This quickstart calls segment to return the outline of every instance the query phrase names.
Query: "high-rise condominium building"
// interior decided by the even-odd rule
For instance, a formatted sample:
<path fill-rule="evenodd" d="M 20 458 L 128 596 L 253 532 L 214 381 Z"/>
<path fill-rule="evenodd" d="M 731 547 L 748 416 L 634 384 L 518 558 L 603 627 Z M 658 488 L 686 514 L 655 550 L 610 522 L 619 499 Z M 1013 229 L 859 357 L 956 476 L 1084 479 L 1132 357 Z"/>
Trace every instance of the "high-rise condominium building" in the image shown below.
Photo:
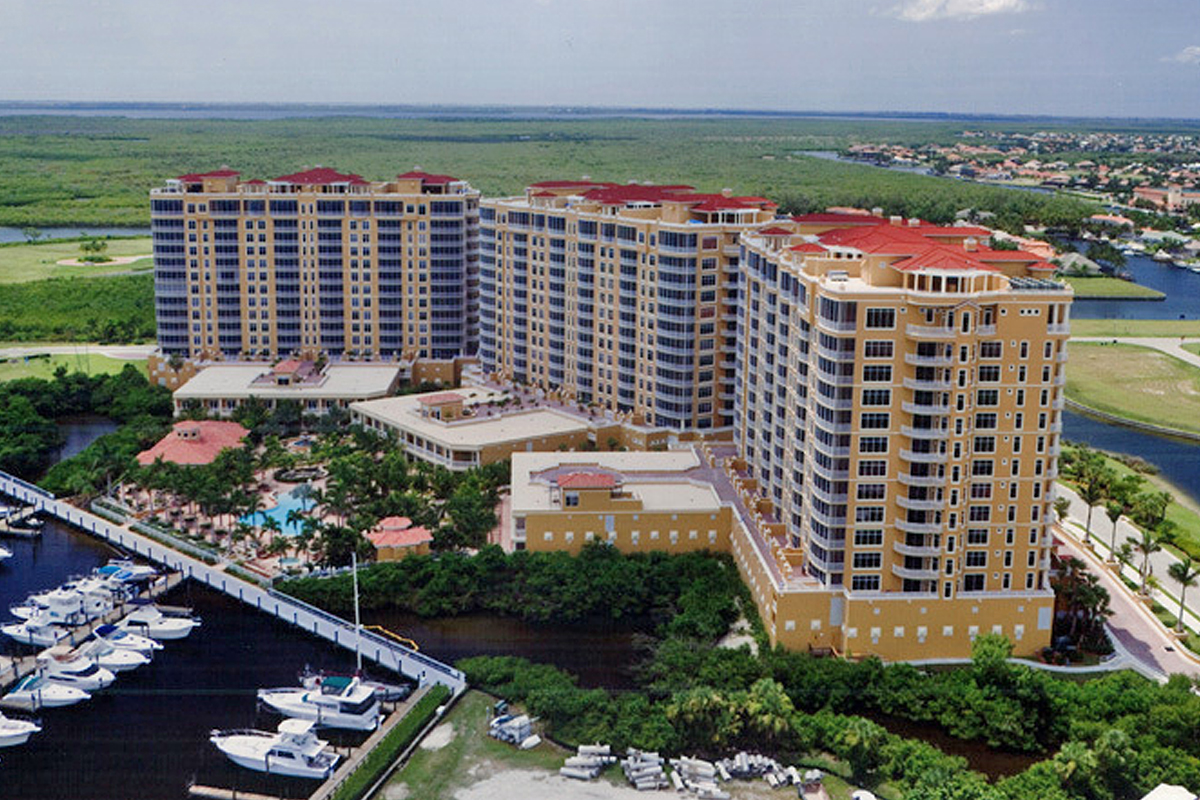
<path fill-rule="evenodd" d="M 786 227 L 744 235 L 743 276 L 737 343 L 736 435 L 744 465 L 786 529 L 788 545 L 802 552 L 803 572 L 826 588 L 840 588 L 860 618 L 840 620 L 842 629 L 857 631 L 860 650 L 870 629 L 877 650 L 892 628 L 871 619 L 885 598 L 972 604 L 998 600 L 982 631 L 999 624 L 1019 643 L 1026 630 L 1047 638 L 1052 604 L 1048 580 L 1049 514 L 1057 469 L 1071 290 L 1049 279 L 1054 267 L 1027 253 L 986 247 L 987 230 L 851 215 L 825 214 L 800 217 Z M 917 630 L 953 629 L 954 616 L 931 614 Z M 964 609 L 960 627 L 973 623 Z"/>
<path fill-rule="evenodd" d="M 638 422 L 680 430 L 712 430 L 732 427 L 739 233 L 771 221 L 777 205 L 763 198 L 697 193 L 689 186 L 623 185 L 585 181 L 549 181 L 529 186 L 524 196 L 484 200 L 481 209 L 480 299 L 480 358 L 485 372 L 558 393 L 563 400 L 629 413 Z"/>
<path fill-rule="evenodd" d="M 234 170 L 184 175 L 151 192 L 158 343 L 163 353 L 196 359 L 277 357 L 283 355 L 417 359 L 447 359 L 474 353 L 478 334 L 478 193 L 465 182 L 448 176 L 411 171 L 388 181 L 368 181 L 356 175 L 318 168 L 269 180 L 242 181 Z"/>

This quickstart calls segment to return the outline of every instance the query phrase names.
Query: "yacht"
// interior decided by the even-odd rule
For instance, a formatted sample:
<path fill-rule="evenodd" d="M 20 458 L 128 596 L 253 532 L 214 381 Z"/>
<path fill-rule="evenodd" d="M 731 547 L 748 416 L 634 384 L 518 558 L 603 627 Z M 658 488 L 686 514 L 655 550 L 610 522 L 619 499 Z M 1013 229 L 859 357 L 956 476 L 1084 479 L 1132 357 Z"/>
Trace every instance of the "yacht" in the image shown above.
<path fill-rule="evenodd" d="M 43 615 L 37 614 L 29 619 L 16 623 L 0 626 L 0 632 L 17 642 L 39 647 L 51 647 L 69 636 L 68 631 L 55 625 Z"/>
<path fill-rule="evenodd" d="M 49 651 L 40 654 L 37 660 L 40 674 L 52 683 L 74 687 L 87 691 L 98 691 L 106 688 L 114 682 L 115 676 L 111 671 L 102 667 L 92 658 L 63 650 L 56 652 L 60 648 L 54 648 Z"/>
<path fill-rule="evenodd" d="M 308 720 L 286 719 L 280 723 L 276 733 L 253 730 L 211 731 L 210 742 L 235 763 L 246 768 L 275 775 L 319 779 L 326 779 L 331 776 L 339 759 L 338 755 L 328 750 L 328 743 L 317 738 L 313 731 L 314 722 Z"/>
<path fill-rule="evenodd" d="M 32 734 L 40 732 L 42 728 L 36 723 L 28 720 L 9 718 L 0 712 L 0 747 L 6 747 L 24 744 Z"/>
<path fill-rule="evenodd" d="M 170 640 L 186 638 L 200 624 L 200 620 L 187 616 L 168 616 L 151 601 L 142 599 L 132 601 L 136 609 L 118 623 L 118 627 L 124 630 L 138 633 L 157 640 Z"/>
<path fill-rule="evenodd" d="M 19 681 L 3 698 L 3 704 L 30 710 L 68 706 L 89 699 L 91 695 L 80 689 L 51 682 L 45 678 L 37 675 L 29 675 Z"/>
<path fill-rule="evenodd" d="M 152 657 L 153 652 L 163 649 L 163 645 L 153 639 L 126 631 L 114 625 L 102 625 L 93 630 L 93 638 L 104 642 L 117 649 L 124 649 L 134 651 L 148 658 Z"/>
<path fill-rule="evenodd" d="M 106 565 L 94 569 L 94 574 L 99 577 L 114 579 L 126 583 L 137 583 L 152 580 L 158 576 L 158 572 L 153 567 L 137 564 L 129 559 L 111 559 Z"/>
<path fill-rule="evenodd" d="M 118 647 L 103 638 L 97 638 L 88 641 L 76 648 L 74 652 L 82 656 L 93 659 L 98 665 L 112 672 L 118 672 L 131 670 L 149 663 L 152 659 L 149 655 L 137 649 Z"/>
<path fill-rule="evenodd" d="M 10 613 L 21 619 L 28 620 L 36 616 L 44 616 L 55 624 L 70 626 L 80 625 L 87 621 L 84 598 L 80 592 L 64 587 L 30 596 L 23 604 L 10 606 Z"/>
<path fill-rule="evenodd" d="M 316 687 L 293 687 L 260 689 L 257 694 L 259 702 L 271 710 L 284 716 L 314 721 L 318 726 L 357 730 L 373 730 L 378 726 L 380 714 L 380 703 L 374 688 L 366 686 L 356 677 L 331 676 L 322 679 Z"/>

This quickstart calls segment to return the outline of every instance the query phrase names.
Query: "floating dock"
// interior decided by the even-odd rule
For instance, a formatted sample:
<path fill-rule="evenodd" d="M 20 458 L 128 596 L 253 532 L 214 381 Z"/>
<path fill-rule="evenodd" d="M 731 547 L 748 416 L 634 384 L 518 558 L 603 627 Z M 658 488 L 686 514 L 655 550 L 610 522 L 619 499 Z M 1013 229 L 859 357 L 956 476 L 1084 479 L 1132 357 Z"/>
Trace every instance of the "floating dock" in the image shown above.
<path fill-rule="evenodd" d="M 41 535 L 40 525 L 27 527 L 23 524 L 36 515 L 37 509 L 32 506 L 27 506 L 18 510 L 14 510 L 0 518 L 0 536 L 19 538 L 36 538 Z"/>

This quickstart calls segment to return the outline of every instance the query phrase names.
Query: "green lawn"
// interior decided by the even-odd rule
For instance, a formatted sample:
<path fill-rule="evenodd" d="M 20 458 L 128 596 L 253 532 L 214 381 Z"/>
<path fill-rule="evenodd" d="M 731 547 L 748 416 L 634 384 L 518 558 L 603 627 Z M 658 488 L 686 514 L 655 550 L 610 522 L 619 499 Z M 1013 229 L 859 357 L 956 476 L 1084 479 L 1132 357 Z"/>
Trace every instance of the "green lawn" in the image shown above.
<path fill-rule="evenodd" d="M 1097 298 L 1106 299 L 1152 298 L 1157 299 L 1166 298 L 1164 293 L 1138 284 L 1116 278 L 1105 276 L 1095 277 L 1067 277 L 1063 279 L 1074 288 L 1077 299 Z"/>
<path fill-rule="evenodd" d="M 1200 342 L 1190 342 L 1182 345 L 1182 348 L 1185 350 L 1195 354 L 1200 355 Z"/>
<path fill-rule="evenodd" d="M 51 354 L 44 357 L 0 359 L 0 382 L 30 377 L 47 379 L 52 377 L 56 369 L 61 365 L 71 372 L 83 372 L 90 375 L 119 373 L 127 364 L 134 364 L 145 373 L 146 360 L 134 360 L 116 359 L 94 353 L 89 353 L 81 347 L 79 353 L 70 355 Z"/>
<path fill-rule="evenodd" d="M 1066 393 L 1069 398 L 1092 408 L 1131 419 L 1200 433 L 1200 369 L 1160 352 L 1131 345 L 1075 342 L 1071 344 L 1067 373 Z"/>
<path fill-rule="evenodd" d="M 119 272 L 146 270 L 152 267 L 151 240 L 147 238 L 109 240 L 106 255 L 111 257 L 140 256 L 146 257 L 130 264 L 115 264 L 107 263 L 84 266 L 58 266 L 57 261 L 78 258 L 81 254 L 78 242 L 64 242 L 45 244 L 25 244 L 0 247 L 0 283 L 20 283 L 51 278 L 92 277 Z"/>
<path fill-rule="evenodd" d="M 1200 320 L 1142 320 L 1120 319 L 1071 319 L 1071 333 L 1073 337 L 1165 337 L 1200 336 Z"/>

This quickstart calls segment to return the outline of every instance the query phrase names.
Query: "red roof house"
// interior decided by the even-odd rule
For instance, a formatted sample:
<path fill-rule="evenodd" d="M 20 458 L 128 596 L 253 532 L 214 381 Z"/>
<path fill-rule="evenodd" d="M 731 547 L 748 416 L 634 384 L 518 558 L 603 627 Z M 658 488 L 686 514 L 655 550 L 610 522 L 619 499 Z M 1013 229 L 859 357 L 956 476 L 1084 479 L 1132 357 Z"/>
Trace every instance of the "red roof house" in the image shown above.
<path fill-rule="evenodd" d="M 205 465 L 213 462 L 221 451 L 230 448 L 239 448 L 243 446 L 243 439 L 249 431 L 236 422 L 209 420 L 184 420 L 175 423 L 172 431 L 150 448 L 138 454 L 135 459 L 142 465 L 149 465 L 157 460 L 184 465 Z"/>

